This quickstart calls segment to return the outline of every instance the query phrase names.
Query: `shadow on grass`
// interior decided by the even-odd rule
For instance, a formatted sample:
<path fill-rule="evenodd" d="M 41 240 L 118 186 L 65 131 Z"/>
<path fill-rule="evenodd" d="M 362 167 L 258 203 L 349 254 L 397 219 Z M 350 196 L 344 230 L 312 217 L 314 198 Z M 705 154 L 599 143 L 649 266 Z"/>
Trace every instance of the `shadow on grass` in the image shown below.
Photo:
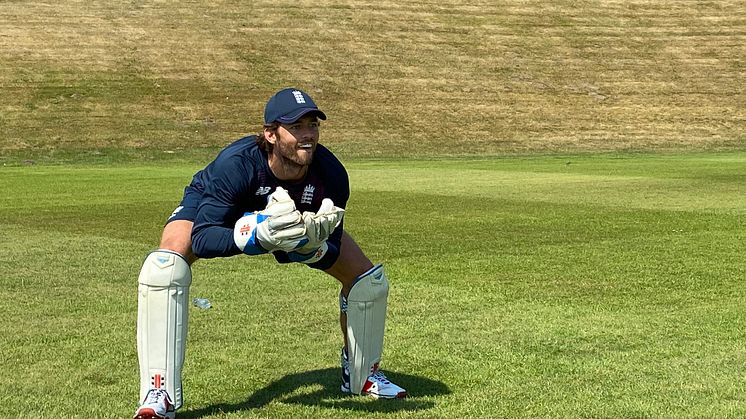
<path fill-rule="evenodd" d="M 261 408 L 274 401 L 283 403 L 371 412 L 389 412 L 426 410 L 434 407 L 435 403 L 431 401 L 417 400 L 422 397 L 450 394 L 450 389 L 443 383 L 420 377 L 400 373 L 386 372 L 387 377 L 408 390 L 410 396 L 404 399 L 386 400 L 376 400 L 372 398 L 347 395 L 340 392 L 339 368 L 329 368 L 288 375 L 271 383 L 248 397 L 246 401 L 235 403 L 220 403 L 200 408 L 177 412 L 180 419 L 195 419 L 207 416 Z"/>

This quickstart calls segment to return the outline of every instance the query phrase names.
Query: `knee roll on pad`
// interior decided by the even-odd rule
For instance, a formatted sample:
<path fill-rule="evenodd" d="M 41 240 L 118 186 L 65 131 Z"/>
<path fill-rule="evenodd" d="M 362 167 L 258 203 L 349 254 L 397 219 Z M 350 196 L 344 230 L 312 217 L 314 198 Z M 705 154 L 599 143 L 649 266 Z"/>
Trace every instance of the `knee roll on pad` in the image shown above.
<path fill-rule="evenodd" d="M 351 392 L 359 395 L 368 376 L 376 371 L 380 362 L 382 353 L 389 284 L 382 265 L 379 264 L 356 279 L 346 299 L 340 298 L 341 309 L 347 313 L 347 337 Z"/>
<path fill-rule="evenodd" d="M 149 254 L 144 261 L 138 280 L 138 300 L 137 343 L 140 368 L 140 400 L 144 399 L 149 389 L 154 388 L 166 389 L 177 409 L 183 403 L 181 380 L 181 371 L 183 366 L 187 333 L 189 289 L 192 277 L 190 267 L 184 257 L 175 252 L 164 250 L 157 250 Z"/>

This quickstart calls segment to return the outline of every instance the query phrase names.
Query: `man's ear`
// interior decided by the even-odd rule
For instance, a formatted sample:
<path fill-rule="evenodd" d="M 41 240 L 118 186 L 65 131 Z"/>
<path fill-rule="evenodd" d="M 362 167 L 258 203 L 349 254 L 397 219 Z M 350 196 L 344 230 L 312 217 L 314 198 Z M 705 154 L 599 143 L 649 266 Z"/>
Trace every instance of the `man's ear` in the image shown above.
<path fill-rule="evenodd" d="M 264 136 L 267 141 L 272 144 L 275 144 L 277 140 L 277 127 L 275 126 L 271 126 L 269 127 L 264 127 Z"/>

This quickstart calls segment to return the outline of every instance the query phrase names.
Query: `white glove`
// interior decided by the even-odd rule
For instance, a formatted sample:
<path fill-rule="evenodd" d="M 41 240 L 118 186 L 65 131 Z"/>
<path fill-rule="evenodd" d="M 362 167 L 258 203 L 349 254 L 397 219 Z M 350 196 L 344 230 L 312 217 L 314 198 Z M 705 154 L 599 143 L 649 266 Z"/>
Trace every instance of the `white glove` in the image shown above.
<path fill-rule="evenodd" d="M 295 250 L 307 243 L 306 228 L 301 215 L 296 209 L 295 204 L 284 188 L 278 187 L 268 198 L 268 203 L 265 209 L 259 212 L 247 213 L 238 220 L 234 228 L 234 242 L 244 253 L 252 255 L 282 250 L 287 252 Z"/>
<path fill-rule="evenodd" d="M 326 242 L 331 234 L 341 224 L 345 211 L 343 208 L 336 207 L 331 199 L 325 198 L 317 212 L 306 211 L 302 215 L 303 222 L 306 228 L 306 234 L 308 239 L 307 243 L 290 254 L 290 259 L 297 262 L 312 263 L 321 259 L 327 250 Z"/>

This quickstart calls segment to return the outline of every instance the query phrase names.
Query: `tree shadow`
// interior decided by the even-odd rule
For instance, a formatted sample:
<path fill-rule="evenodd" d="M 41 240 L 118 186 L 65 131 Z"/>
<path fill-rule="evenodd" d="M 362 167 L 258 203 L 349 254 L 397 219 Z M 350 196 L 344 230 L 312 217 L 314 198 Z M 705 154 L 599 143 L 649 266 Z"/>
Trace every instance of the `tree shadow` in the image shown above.
<path fill-rule="evenodd" d="M 195 419 L 211 415 L 261 408 L 274 401 L 283 403 L 371 412 L 419 411 L 434 408 L 435 402 L 427 400 L 418 400 L 423 397 L 451 394 L 450 389 L 444 383 L 416 376 L 386 371 L 387 377 L 408 390 L 409 396 L 403 399 L 383 400 L 344 394 L 340 389 L 339 368 L 329 368 L 287 375 L 250 395 L 245 401 L 236 403 L 219 403 L 204 407 L 178 412 L 178 419 Z"/>

